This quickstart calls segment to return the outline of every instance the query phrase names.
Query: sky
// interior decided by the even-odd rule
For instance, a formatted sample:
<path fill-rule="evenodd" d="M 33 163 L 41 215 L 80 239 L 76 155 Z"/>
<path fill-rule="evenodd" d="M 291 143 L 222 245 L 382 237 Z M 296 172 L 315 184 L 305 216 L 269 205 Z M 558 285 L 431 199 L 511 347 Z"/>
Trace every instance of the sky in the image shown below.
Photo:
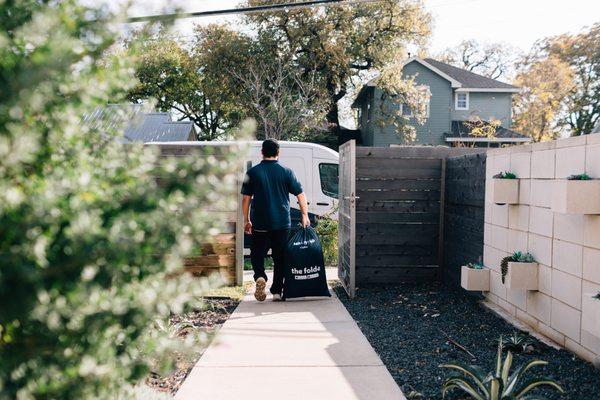
<path fill-rule="evenodd" d="M 500 42 L 512 48 L 518 53 L 527 53 L 535 41 L 550 36 L 566 33 L 576 33 L 600 20 L 600 0 L 423 0 L 426 9 L 433 17 L 432 34 L 427 51 L 432 55 L 440 53 L 445 49 L 457 46 L 461 41 L 473 39 L 483 44 Z M 170 5 L 175 5 L 188 12 L 233 8 L 239 4 L 242 0 L 173 0 L 169 2 L 165 0 L 132 0 L 133 6 L 129 12 L 130 16 L 139 16 L 160 14 Z M 173 34 L 185 39 L 191 38 L 194 24 L 224 23 L 245 30 L 238 16 L 213 17 L 182 19 L 175 24 Z M 340 119 L 342 124 L 350 129 L 356 125 L 350 107 L 352 94 L 350 94 L 340 102 Z M 416 52 L 416 48 L 407 47 L 409 51 Z M 284 2 L 293 0 L 280 0 Z"/>
<path fill-rule="evenodd" d="M 502 42 L 522 51 L 527 51 L 536 40 L 549 36 L 569 32 L 574 33 L 596 22 L 600 22 L 600 0 L 439 0 L 424 0 L 425 7 L 433 15 L 433 33 L 430 43 L 430 51 L 434 54 L 446 48 L 455 46 L 463 40 L 472 39 L 485 43 L 494 42 Z M 186 11 L 200 11 L 235 7 L 241 1 L 237 0 L 176 0 L 172 2 Z M 175 27 L 177 33 L 184 36 L 191 34 L 194 23 L 204 24 L 218 22 L 230 24 L 239 24 L 239 20 L 236 16 L 224 17 L 195 18 L 180 20 Z M 160 13 L 168 3 L 163 0 L 133 0 L 133 7 L 130 12 L 131 17 Z"/>

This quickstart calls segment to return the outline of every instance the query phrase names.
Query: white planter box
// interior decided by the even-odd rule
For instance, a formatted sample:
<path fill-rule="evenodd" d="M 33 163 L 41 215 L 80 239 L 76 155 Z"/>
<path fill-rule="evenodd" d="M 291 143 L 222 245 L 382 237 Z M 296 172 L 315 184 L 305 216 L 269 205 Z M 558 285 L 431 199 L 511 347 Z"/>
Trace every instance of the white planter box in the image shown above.
<path fill-rule="evenodd" d="M 558 180 L 554 182 L 552 208 L 553 212 L 572 214 L 600 214 L 600 180 Z"/>
<path fill-rule="evenodd" d="M 593 335 L 600 338 L 600 300 L 594 298 L 595 293 L 586 293 L 585 292 L 583 302 L 584 300 L 582 318 L 586 319 L 585 324 Z"/>
<path fill-rule="evenodd" d="M 466 266 L 461 266 L 461 286 L 465 289 L 469 291 L 489 291 L 490 283 L 490 276 L 489 269 L 486 268 L 482 269 L 476 269 L 470 268 Z"/>
<path fill-rule="evenodd" d="M 493 178 L 493 202 L 497 204 L 519 204 L 519 179 L 503 179 Z"/>
<path fill-rule="evenodd" d="M 508 270 L 505 279 L 505 286 L 510 289 L 538 290 L 538 263 L 508 262 Z"/>

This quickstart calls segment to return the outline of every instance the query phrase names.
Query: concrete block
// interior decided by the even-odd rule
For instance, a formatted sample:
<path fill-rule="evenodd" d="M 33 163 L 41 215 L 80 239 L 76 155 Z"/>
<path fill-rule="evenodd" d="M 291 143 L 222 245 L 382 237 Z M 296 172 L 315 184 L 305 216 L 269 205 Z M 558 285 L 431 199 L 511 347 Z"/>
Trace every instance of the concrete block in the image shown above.
<path fill-rule="evenodd" d="M 490 270 L 486 268 L 484 269 L 478 269 L 470 268 L 466 266 L 461 266 L 461 285 L 465 290 L 472 291 L 490 291 Z"/>
<path fill-rule="evenodd" d="M 529 179 L 521 179 L 519 185 L 519 204 L 525 205 L 529 205 L 531 201 L 531 180 Z"/>
<path fill-rule="evenodd" d="M 561 179 L 554 181 L 552 209 L 554 212 L 566 214 L 600 214 L 600 180 L 567 180 Z"/>
<path fill-rule="evenodd" d="M 538 320 L 526 312 L 521 310 L 522 309 L 517 309 L 516 312 L 516 316 L 518 320 L 524 323 L 529 326 L 535 330 L 537 330 L 538 322 Z"/>
<path fill-rule="evenodd" d="M 512 262 L 508 262 L 508 271 L 505 277 L 505 284 L 508 289 L 533 290 L 537 290 L 538 286 L 538 263 Z"/>
<path fill-rule="evenodd" d="M 533 179 L 531 182 L 531 205 L 539 207 L 550 208 L 552 204 L 552 200 L 553 180 L 545 179 L 547 180 L 537 179 Z"/>
<path fill-rule="evenodd" d="M 492 204 L 492 212 L 491 221 L 493 225 L 503 226 L 504 227 L 508 227 L 508 207 L 506 206 L 496 204 Z"/>
<path fill-rule="evenodd" d="M 512 152 L 510 156 L 510 170 L 516 174 L 519 179 L 525 179 L 530 178 L 531 174 L 531 152 Z"/>
<path fill-rule="evenodd" d="M 543 335 L 547 337 L 561 346 L 564 346 L 565 340 L 565 336 L 561 333 L 553 329 L 549 326 L 539 321 L 538 326 L 538 331 Z"/>
<path fill-rule="evenodd" d="M 519 179 L 501 179 L 493 178 L 493 202 L 497 204 L 518 204 L 519 198 Z"/>
<path fill-rule="evenodd" d="M 531 178 L 554 179 L 555 169 L 555 150 L 550 150 L 533 151 L 531 155 Z"/>
<path fill-rule="evenodd" d="M 510 303 L 502 299 L 498 298 L 496 304 L 509 314 L 514 317 L 516 317 L 516 307 Z"/>
<path fill-rule="evenodd" d="M 501 278 L 501 274 L 496 271 L 490 271 L 490 292 L 497 296 L 498 298 L 503 300 L 506 299 L 506 287 L 502 283 Z"/>
<path fill-rule="evenodd" d="M 582 329 L 600 338 L 600 300 L 593 298 L 596 294 L 600 292 L 600 285 L 586 281 L 583 281 L 581 293 L 582 295 Z"/>
<path fill-rule="evenodd" d="M 552 304 L 551 327 L 577 342 L 580 340 L 581 326 L 581 312 L 578 310 L 554 298 L 552 300 Z"/>
<path fill-rule="evenodd" d="M 551 296 L 552 290 L 552 273 L 553 269 L 548 266 L 539 263 L 538 274 L 538 291 Z"/>
<path fill-rule="evenodd" d="M 593 362 L 595 358 L 595 354 L 571 339 L 567 337 L 565 340 L 565 348 L 578 356 L 584 360 L 588 362 Z"/>
<path fill-rule="evenodd" d="M 586 164 L 585 171 L 590 177 L 595 178 L 600 178 L 600 135 L 588 135 L 598 137 L 598 144 L 588 145 L 586 149 Z"/>
<path fill-rule="evenodd" d="M 486 222 L 484 225 L 484 244 L 489 245 L 491 245 L 491 230 L 492 226 L 491 224 Z"/>
<path fill-rule="evenodd" d="M 503 148 L 501 151 L 493 155 L 494 164 L 493 164 L 495 172 L 494 175 L 503 172 L 510 171 L 510 155 L 509 151 L 503 151 Z"/>
<path fill-rule="evenodd" d="M 519 289 L 507 289 L 507 301 L 512 304 L 518 308 L 522 310 L 526 310 L 527 304 L 527 291 Z"/>
<path fill-rule="evenodd" d="M 556 163 L 555 178 L 566 178 L 571 175 L 576 174 L 582 174 L 585 170 L 585 153 L 586 151 L 585 146 L 559 148 L 557 143 L 556 156 Z"/>
<path fill-rule="evenodd" d="M 536 234 L 530 233 L 528 237 L 528 250 L 534 257 L 539 263 L 546 265 L 552 265 L 552 239 L 548 237 L 542 236 Z"/>
<path fill-rule="evenodd" d="M 534 291 L 526 292 L 527 300 L 527 312 L 543 323 L 550 324 L 551 316 L 551 297 L 545 294 L 538 292 Z"/>
<path fill-rule="evenodd" d="M 518 249 L 523 250 L 528 248 L 528 234 L 527 232 L 511 229 L 508 232 L 508 252 L 513 251 L 513 249 Z"/>
<path fill-rule="evenodd" d="M 508 229 L 502 226 L 492 225 L 491 230 L 491 245 L 495 248 L 504 251 L 508 251 Z"/>
<path fill-rule="evenodd" d="M 530 207 L 526 205 L 510 205 L 508 210 L 509 218 L 509 228 L 524 231 L 528 231 L 529 229 Z"/>
<path fill-rule="evenodd" d="M 598 355 L 600 355 L 600 338 L 595 335 L 587 330 L 582 328 L 581 333 L 581 338 L 580 343 L 586 348 Z"/>
<path fill-rule="evenodd" d="M 585 215 L 584 220 L 584 246 L 591 247 L 596 249 L 600 249 L 600 216 Z"/>
<path fill-rule="evenodd" d="M 530 218 L 529 231 L 543 236 L 552 237 L 553 233 L 553 223 L 554 215 L 551 209 L 538 207 L 530 207 Z"/>
<path fill-rule="evenodd" d="M 487 200 L 484 204 L 484 222 L 488 223 L 492 223 L 492 215 L 493 203 L 490 201 L 489 203 Z M 487 194 L 491 192 L 486 192 L 486 201 L 489 195 Z M 491 196 L 489 196 L 489 199 L 491 199 Z"/>
<path fill-rule="evenodd" d="M 593 145 L 600 144 L 600 135 L 590 134 L 589 135 L 585 135 L 586 139 L 586 144 L 590 147 Z"/>
<path fill-rule="evenodd" d="M 554 142 L 556 142 L 556 147 L 557 149 L 562 148 L 578 146 L 585 146 L 586 142 L 586 137 L 584 136 L 572 136 L 574 137 L 562 138 L 558 139 Z"/>
<path fill-rule="evenodd" d="M 583 247 L 583 279 L 600 285 L 600 250 L 586 247 Z"/>
<path fill-rule="evenodd" d="M 583 246 L 555 239 L 553 242 L 553 248 L 552 267 L 567 273 L 582 278 L 583 254 Z"/>
<path fill-rule="evenodd" d="M 577 244 L 583 244 L 584 222 L 584 215 L 568 214 L 554 213 L 554 238 Z"/>
<path fill-rule="evenodd" d="M 562 301 L 564 303 L 576 309 L 581 310 L 581 295 L 582 279 L 556 269 L 552 270 L 552 297 Z"/>
<path fill-rule="evenodd" d="M 551 140 L 549 141 L 533 143 L 531 145 L 532 152 L 539 152 L 539 151 L 555 149 L 556 147 L 556 142 L 555 140 Z"/>
<path fill-rule="evenodd" d="M 489 152 L 487 152 L 486 161 L 486 182 L 492 179 L 493 175 L 497 174 L 497 173 L 494 166 L 495 162 L 495 156 L 494 156 Z"/>

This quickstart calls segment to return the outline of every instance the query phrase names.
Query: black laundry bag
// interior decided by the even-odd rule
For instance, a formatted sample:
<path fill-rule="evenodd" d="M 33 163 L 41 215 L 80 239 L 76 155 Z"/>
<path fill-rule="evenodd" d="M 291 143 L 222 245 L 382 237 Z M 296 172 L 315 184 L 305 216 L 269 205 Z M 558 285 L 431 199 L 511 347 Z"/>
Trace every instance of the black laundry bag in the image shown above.
<path fill-rule="evenodd" d="M 318 296 L 331 296 L 328 289 L 325 270 L 323 253 L 320 241 L 317 234 L 311 226 L 304 228 L 299 228 L 291 237 L 286 245 L 284 256 L 285 268 L 285 279 L 283 293 L 283 299 Z"/>

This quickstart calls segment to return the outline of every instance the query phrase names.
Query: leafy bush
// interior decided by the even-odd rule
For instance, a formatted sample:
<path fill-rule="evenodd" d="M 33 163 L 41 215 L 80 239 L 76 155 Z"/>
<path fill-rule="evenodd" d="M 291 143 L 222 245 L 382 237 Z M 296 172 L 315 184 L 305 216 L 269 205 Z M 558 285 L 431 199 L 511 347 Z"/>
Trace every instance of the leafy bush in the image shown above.
<path fill-rule="evenodd" d="M 515 173 L 507 171 L 503 172 L 502 172 L 493 176 L 493 178 L 498 179 L 517 179 L 517 177 Z"/>
<path fill-rule="evenodd" d="M 503 360 L 503 340 L 500 336 L 497 354 L 495 371 L 487 373 L 478 366 L 461 363 L 440 365 L 440 367 L 454 370 L 444 381 L 442 387 L 443 399 L 450 390 L 458 389 L 477 400 L 510 400 L 543 399 L 543 397 L 529 394 L 532 390 L 544 386 L 555 389 L 562 393 L 564 392 L 560 385 L 550 378 L 526 378 L 525 373 L 533 367 L 545 365 L 548 363 L 540 360 L 533 360 L 518 368 L 510 375 L 513 358 L 510 350 Z"/>
<path fill-rule="evenodd" d="M 503 284 L 505 282 L 505 278 L 508 271 L 508 262 L 517 262 L 530 263 L 535 262 L 534 256 L 529 253 L 523 253 L 518 251 L 510 255 L 505 257 L 501 260 L 501 264 L 502 282 Z"/>
<path fill-rule="evenodd" d="M 163 371 L 170 363 L 161 356 L 179 343 L 153 327 L 157 319 L 164 322 L 171 312 L 177 313 L 209 284 L 185 275 L 169 279 L 170 274 L 181 267 L 180 258 L 222 223 L 205 208 L 225 206 L 223 193 L 234 186 L 233 156 L 218 161 L 213 157 L 159 160 L 155 149 L 117 143 L 125 117 L 120 111 L 91 125 L 81 117 L 90 116 L 99 106 L 123 101 L 123 95 L 132 85 L 132 58 L 111 51 L 115 40 L 111 14 L 79 6 L 75 0 L 45 3 L 40 1 L 0 2 L 0 185 L 0 389 L 0 399 L 98 399 L 119 398 L 152 368 Z"/>
<path fill-rule="evenodd" d="M 324 254 L 325 264 L 328 265 L 337 265 L 338 259 L 338 221 L 330 218 L 320 218 L 316 224 L 315 229 L 320 238 Z"/>

